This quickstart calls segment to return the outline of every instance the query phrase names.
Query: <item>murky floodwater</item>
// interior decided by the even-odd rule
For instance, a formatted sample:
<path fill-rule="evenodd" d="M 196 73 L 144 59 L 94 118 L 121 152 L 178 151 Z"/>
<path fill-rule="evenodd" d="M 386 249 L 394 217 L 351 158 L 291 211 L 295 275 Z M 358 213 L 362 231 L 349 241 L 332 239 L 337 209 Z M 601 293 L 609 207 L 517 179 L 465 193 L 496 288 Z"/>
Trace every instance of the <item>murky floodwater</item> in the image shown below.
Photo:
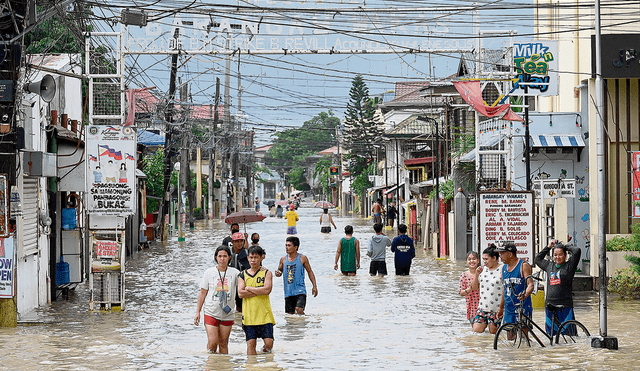
<path fill-rule="evenodd" d="M 228 226 L 222 222 L 199 221 L 194 231 L 187 231 L 186 242 L 178 244 L 176 238 L 164 245 L 156 244 L 127 261 L 126 312 L 88 312 L 88 292 L 86 284 L 78 286 L 69 301 L 56 301 L 40 315 L 45 324 L 23 325 L 13 329 L 0 328 L 0 369 L 17 370 L 79 369 L 84 370 L 111 369 L 209 369 L 213 370 L 378 369 L 404 370 L 417 369 L 474 369 L 513 370 L 517 369 L 618 370 L 632 369 L 640 358 L 640 339 L 636 334 L 640 320 L 640 304 L 610 301 L 609 334 L 618 337 L 621 349 L 617 351 L 594 349 L 587 346 L 557 346 L 544 349 L 519 349 L 509 353 L 494 351 L 492 335 L 472 333 L 466 318 L 464 299 L 457 295 L 458 277 L 465 268 L 462 263 L 435 260 L 432 255 L 419 249 L 409 277 L 369 277 L 368 272 L 369 260 L 365 254 L 368 239 L 373 233 L 369 221 L 347 218 L 335 218 L 338 230 L 326 236 L 319 232 L 320 209 L 301 208 L 298 229 L 301 242 L 300 252 L 308 256 L 318 282 L 319 294 L 318 298 L 308 297 L 306 316 L 285 315 L 282 278 L 275 278 L 271 301 L 276 319 L 274 350 L 272 354 L 248 357 L 239 315 L 232 331 L 228 355 L 209 354 L 206 350 L 206 334 L 203 327 L 194 327 L 193 322 L 199 281 L 206 268 L 213 265 L 213 250 L 228 233 Z M 361 269 L 356 277 L 344 277 L 332 269 L 337 243 L 345 224 L 355 225 L 355 235 L 361 239 L 362 256 Z M 247 231 L 260 233 L 267 255 L 264 265 L 273 271 L 284 252 L 286 221 L 268 217 L 264 222 L 250 224 Z M 576 316 L 595 334 L 598 330 L 598 303 L 595 294 L 580 294 L 576 298 Z M 534 319 L 543 324 L 544 310 L 535 310 Z M 388 253 L 387 264 L 393 274 L 392 256 Z"/>

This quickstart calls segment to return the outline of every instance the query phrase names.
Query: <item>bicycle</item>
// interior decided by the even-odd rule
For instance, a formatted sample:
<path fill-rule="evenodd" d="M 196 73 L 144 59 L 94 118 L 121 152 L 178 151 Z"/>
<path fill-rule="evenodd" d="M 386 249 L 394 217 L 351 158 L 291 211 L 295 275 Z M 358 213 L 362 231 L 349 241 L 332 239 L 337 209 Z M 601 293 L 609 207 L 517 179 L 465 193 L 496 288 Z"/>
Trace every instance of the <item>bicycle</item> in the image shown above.
<path fill-rule="evenodd" d="M 590 333 L 584 325 L 576 320 L 568 320 L 561 323 L 557 315 L 557 311 L 565 307 L 548 304 L 547 307 L 552 313 L 552 331 L 551 335 L 534 322 L 532 318 L 525 314 L 523 300 L 516 304 L 516 323 L 505 323 L 500 326 L 497 331 L 494 340 L 494 349 L 520 348 L 522 346 L 526 346 L 531 347 L 536 346 L 545 347 L 544 343 L 536 333 L 536 329 L 548 339 L 551 346 L 554 344 L 554 339 L 556 344 L 566 344 L 587 343 L 590 337 Z M 533 275 L 529 275 L 525 280 L 532 278 L 540 281 L 541 279 Z M 510 282 L 511 292 L 514 293 L 514 284 Z M 557 324 L 557 333 L 555 331 Z"/>

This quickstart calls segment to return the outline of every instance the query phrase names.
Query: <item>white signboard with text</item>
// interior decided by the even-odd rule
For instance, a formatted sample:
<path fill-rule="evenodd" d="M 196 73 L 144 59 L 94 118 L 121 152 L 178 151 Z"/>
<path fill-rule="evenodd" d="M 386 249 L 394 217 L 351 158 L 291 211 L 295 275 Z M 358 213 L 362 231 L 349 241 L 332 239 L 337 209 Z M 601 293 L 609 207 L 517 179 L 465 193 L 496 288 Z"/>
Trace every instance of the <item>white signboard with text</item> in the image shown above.
<path fill-rule="evenodd" d="M 15 268 L 14 247 L 14 240 L 12 236 L 8 238 L 0 238 L 0 298 L 13 298 L 15 294 L 14 291 L 14 273 L 16 272 Z"/>
<path fill-rule="evenodd" d="M 557 179 L 553 180 L 542 180 L 534 182 L 534 187 L 536 198 L 552 199 L 559 198 L 575 198 L 576 183 L 575 179 Z"/>
<path fill-rule="evenodd" d="M 533 192 L 480 192 L 479 197 L 479 246 L 481 252 L 492 243 L 499 247 L 506 242 L 514 242 L 518 251 L 518 257 L 531 264 L 533 260 L 534 246 L 534 198 Z"/>
<path fill-rule="evenodd" d="M 131 126 L 105 126 L 88 126 L 87 131 L 86 149 L 87 183 L 87 206 L 89 214 L 108 216 L 124 216 L 134 214 L 136 203 L 135 180 L 137 135 Z"/>

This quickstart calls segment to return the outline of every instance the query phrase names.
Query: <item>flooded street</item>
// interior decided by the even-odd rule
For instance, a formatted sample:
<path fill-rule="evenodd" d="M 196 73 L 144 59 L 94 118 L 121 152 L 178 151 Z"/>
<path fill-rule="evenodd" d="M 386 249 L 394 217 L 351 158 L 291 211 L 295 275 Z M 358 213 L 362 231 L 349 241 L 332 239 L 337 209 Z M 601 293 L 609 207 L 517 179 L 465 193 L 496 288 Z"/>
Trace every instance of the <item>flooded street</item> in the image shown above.
<path fill-rule="evenodd" d="M 204 271 L 213 264 L 213 251 L 229 233 L 229 226 L 220 221 L 197 221 L 195 230 L 187 231 L 185 243 L 177 243 L 177 236 L 165 244 L 158 243 L 127 260 L 126 312 L 89 312 L 88 284 L 79 285 L 68 301 L 58 300 L 40 314 L 43 323 L 0 329 L 1 370 L 62 370 L 132 369 L 289 370 L 308 369 L 329 370 L 381 369 L 400 370 L 427 369 L 449 370 L 468 369 L 517 370 L 523 369 L 602 370 L 624 370 L 633 368 L 640 356 L 640 338 L 634 333 L 640 320 L 640 303 L 610 301 L 609 318 L 609 334 L 618 338 L 620 347 L 618 351 L 594 349 L 587 346 L 556 346 L 543 349 L 518 349 L 508 353 L 493 350 L 493 335 L 472 333 L 467 321 L 464 299 L 458 295 L 458 277 L 465 268 L 462 262 L 441 261 L 419 248 L 409 277 L 394 277 L 392 254 L 387 253 L 388 277 L 369 277 L 366 249 L 373 230 L 368 220 L 335 217 L 338 229 L 327 235 L 320 234 L 320 209 L 300 208 L 298 230 L 301 241 L 300 252 L 307 255 L 317 278 L 319 294 L 315 299 L 310 295 L 311 287 L 307 277 L 308 300 L 305 316 L 285 315 L 282 278 L 274 278 L 274 286 L 270 298 L 276 321 L 273 353 L 248 357 L 239 313 L 231 333 L 229 355 L 209 354 L 206 350 L 207 337 L 203 326 L 195 327 L 193 323 L 200 279 Z M 268 217 L 262 222 L 247 225 L 247 233 L 258 232 L 267 255 L 263 265 L 274 272 L 281 256 L 285 255 L 286 220 Z M 346 224 L 352 224 L 361 245 L 361 267 L 356 277 L 344 277 L 333 268 L 337 243 Z M 598 303 L 596 293 L 576 294 L 576 315 L 594 335 L 598 333 Z M 533 318 L 540 324 L 544 323 L 544 310 L 536 309 Z"/>

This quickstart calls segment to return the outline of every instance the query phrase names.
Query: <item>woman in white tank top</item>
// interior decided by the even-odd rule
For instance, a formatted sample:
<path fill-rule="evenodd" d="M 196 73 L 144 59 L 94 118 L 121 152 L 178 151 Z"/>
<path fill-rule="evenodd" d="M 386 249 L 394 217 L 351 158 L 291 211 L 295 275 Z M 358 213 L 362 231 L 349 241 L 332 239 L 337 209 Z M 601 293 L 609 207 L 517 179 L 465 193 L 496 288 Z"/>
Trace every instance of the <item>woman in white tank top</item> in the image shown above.
<path fill-rule="evenodd" d="M 328 214 L 328 208 L 324 208 L 323 213 L 320 218 L 321 230 L 322 233 L 330 233 L 331 231 L 331 225 L 333 225 L 334 229 L 337 228 L 330 214 Z"/>

